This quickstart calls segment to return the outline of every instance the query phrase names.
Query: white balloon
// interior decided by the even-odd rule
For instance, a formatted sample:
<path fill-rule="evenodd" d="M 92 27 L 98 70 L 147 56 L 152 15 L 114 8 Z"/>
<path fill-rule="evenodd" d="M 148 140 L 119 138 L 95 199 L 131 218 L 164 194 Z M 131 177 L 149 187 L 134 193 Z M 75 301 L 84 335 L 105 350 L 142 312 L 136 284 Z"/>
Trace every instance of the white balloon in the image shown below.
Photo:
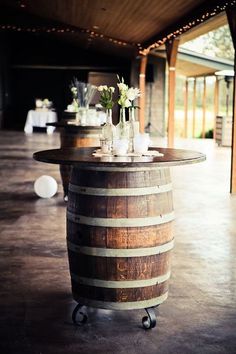
<path fill-rule="evenodd" d="M 58 187 L 56 180 L 52 177 L 47 175 L 43 175 L 38 178 L 37 179 L 34 184 L 34 190 L 37 195 L 42 198 L 50 198 L 54 196 L 56 194 Z"/>

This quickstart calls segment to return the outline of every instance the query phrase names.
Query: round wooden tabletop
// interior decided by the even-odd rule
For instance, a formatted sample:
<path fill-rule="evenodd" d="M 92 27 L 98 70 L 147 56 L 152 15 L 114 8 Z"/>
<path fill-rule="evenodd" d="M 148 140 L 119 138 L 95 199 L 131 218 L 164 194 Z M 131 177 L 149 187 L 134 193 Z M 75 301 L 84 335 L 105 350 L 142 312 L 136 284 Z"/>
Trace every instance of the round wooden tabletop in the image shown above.
<path fill-rule="evenodd" d="M 96 149 L 95 147 L 89 148 L 67 148 L 48 150 L 40 151 L 33 154 L 33 158 L 38 161 L 56 164 L 60 164 L 79 165 L 80 167 L 99 168 L 108 168 L 113 167 L 120 168 L 127 167 L 131 168 L 146 167 L 150 168 L 153 167 L 162 167 L 179 165 L 197 163 L 205 160 L 206 156 L 202 153 L 188 150 L 164 148 L 152 148 L 149 150 L 155 150 L 165 155 L 162 156 L 143 156 L 139 157 L 121 156 L 108 156 L 96 157 L 92 155 Z"/>

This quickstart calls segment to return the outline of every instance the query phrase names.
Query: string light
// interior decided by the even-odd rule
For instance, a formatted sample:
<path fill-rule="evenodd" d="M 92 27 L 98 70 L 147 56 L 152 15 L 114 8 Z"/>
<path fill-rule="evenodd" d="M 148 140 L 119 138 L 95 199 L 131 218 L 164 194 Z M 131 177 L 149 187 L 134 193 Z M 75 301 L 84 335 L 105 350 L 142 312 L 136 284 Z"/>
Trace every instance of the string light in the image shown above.
<path fill-rule="evenodd" d="M 122 40 L 115 38 L 110 37 L 103 34 L 95 31 L 95 30 L 100 28 L 98 26 L 94 25 L 92 29 L 89 29 L 64 26 L 33 26 L 35 27 L 21 25 L 11 24 L 0 24 L 0 31 L 30 32 L 35 33 L 42 33 L 83 34 L 88 35 L 88 41 L 90 42 L 96 39 L 100 39 L 111 43 L 115 45 L 122 46 L 130 46 L 136 48 L 139 54 L 146 56 L 151 51 L 149 50 L 155 49 L 169 41 L 194 27 L 228 8 L 232 7 L 236 5 L 236 0 L 230 0 L 232 1 L 227 1 L 220 5 L 214 6 L 212 9 L 208 8 L 206 12 L 202 13 L 181 26 L 181 27 L 174 30 L 169 33 L 167 33 L 161 38 L 160 38 L 145 48 L 143 48 L 141 43 L 133 43 Z M 24 2 L 20 1 L 19 3 L 21 7 L 25 6 Z"/>
<path fill-rule="evenodd" d="M 105 35 L 101 33 L 95 32 L 93 27 L 93 30 L 88 29 L 78 28 L 61 27 L 59 26 L 55 27 L 47 26 L 48 27 L 43 26 L 43 27 L 39 26 L 35 27 L 35 25 L 33 28 L 29 26 L 20 26 L 7 24 L 4 24 L 0 25 L 0 30 L 5 31 L 27 32 L 42 33 L 62 33 L 69 34 L 73 33 L 78 34 L 83 33 L 88 35 L 90 37 L 87 39 L 91 41 L 91 37 L 94 38 L 98 38 L 111 42 L 116 45 L 123 46 L 131 46 L 140 48 L 140 44 L 138 45 L 135 43 L 131 43 L 118 39 L 113 38 Z"/>
<path fill-rule="evenodd" d="M 203 13 L 196 18 L 192 19 L 192 20 L 176 30 L 167 34 L 163 38 L 159 39 L 154 43 L 143 49 L 139 49 L 139 54 L 143 55 L 144 56 L 148 55 L 151 50 L 155 48 L 157 48 L 165 44 L 166 41 L 171 39 L 189 30 L 194 27 L 198 24 L 203 22 L 221 12 L 226 10 L 228 8 L 232 7 L 236 5 L 236 0 L 232 0 L 231 2 L 226 2 L 223 4 L 215 6 L 213 9 L 208 9 L 208 11 L 204 13 Z"/>

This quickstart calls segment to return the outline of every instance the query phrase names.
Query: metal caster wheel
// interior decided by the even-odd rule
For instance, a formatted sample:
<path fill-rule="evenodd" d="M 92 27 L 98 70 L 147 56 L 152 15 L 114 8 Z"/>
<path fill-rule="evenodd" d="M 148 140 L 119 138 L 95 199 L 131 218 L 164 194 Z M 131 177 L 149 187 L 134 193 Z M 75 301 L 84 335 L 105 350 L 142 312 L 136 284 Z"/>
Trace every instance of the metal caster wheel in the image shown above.
<path fill-rule="evenodd" d="M 83 306 L 84 305 L 77 304 L 73 311 L 72 316 L 72 320 L 74 324 L 78 326 L 86 323 L 87 322 L 88 316 L 84 313 L 81 311 L 80 311 Z M 81 319 L 77 319 L 77 316 L 79 312 L 80 318 Z"/>
<path fill-rule="evenodd" d="M 150 329 L 154 328 L 156 325 L 156 315 L 153 308 L 147 308 L 145 309 L 148 315 L 149 316 L 145 316 L 142 318 L 142 322 L 143 328 L 147 330 Z"/>

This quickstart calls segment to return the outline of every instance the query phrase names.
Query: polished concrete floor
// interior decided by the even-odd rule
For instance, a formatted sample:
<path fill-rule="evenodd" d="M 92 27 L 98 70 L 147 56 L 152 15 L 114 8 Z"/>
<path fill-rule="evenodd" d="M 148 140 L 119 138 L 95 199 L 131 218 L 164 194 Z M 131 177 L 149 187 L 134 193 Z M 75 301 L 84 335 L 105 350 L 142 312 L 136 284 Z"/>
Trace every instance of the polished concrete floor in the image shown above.
<path fill-rule="evenodd" d="M 0 354 L 93 354 L 97 353 L 178 354 L 199 354 L 236 353 L 236 197 L 229 195 L 230 159 L 230 148 L 216 148 L 213 141 L 177 141 L 176 147 L 183 147 L 207 153 L 207 161 L 199 164 L 172 168 L 172 174 L 176 215 L 175 228 L 175 247 L 173 255 L 171 280 L 168 300 L 159 307 L 157 328 L 149 331 L 142 330 L 141 321 L 144 311 L 112 311 L 88 309 L 89 321 L 83 327 L 73 327 L 71 319 L 71 313 L 75 305 L 71 295 L 65 239 L 65 207 L 59 173 L 58 166 L 36 162 L 32 158 L 32 152 L 59 146 L 59 138 L 57 133 L 51 136 L 41 132 L 26 136 L 22 133 L 7 132 L 1 131 L 0 136 L 0 276 Z M 59 193 L 51 199 L 40 199 L 34 194 L 33 185 L 35 179 L 44 174 L 54 176 L 59 184 Z"/>

